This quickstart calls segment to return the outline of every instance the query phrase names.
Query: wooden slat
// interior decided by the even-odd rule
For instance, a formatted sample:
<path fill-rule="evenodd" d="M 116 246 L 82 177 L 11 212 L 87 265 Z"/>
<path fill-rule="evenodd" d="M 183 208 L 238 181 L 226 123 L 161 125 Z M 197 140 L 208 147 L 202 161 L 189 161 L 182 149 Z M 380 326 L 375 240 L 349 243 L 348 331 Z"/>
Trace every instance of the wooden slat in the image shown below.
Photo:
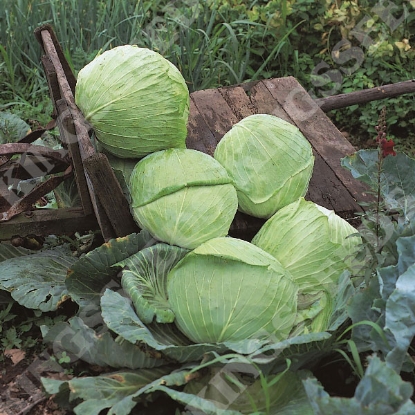
<path fill-rule="evenodd" d="M 202 116 L 206 124 L 216 139 L 216 143 L 218 143 L 225 133 L 239 120 L 220 93 L 216 88 L 211 90 L 203 90 L 192 93 L 191 97 L 197 109 Z"/>
<path fill-rule="evenodd" d="M 187 128 L 188 132 L 186 143 L 187 148 L 197 150 L 208 154 L 212 156 L 216 147 L 217 142 L 215 137 L 207 125 L 203 117 L 198 110 L 192 98 L 190 101 L 190 107 L 188 124 Z"/>
<path fill-rule="evenodd" d="M 102 206 L 102 210 L 106 212 L 96 217 L 108 218 L 109 223 L 113 226 L 114 234 L 103 235 L 104 239 L 108 240 L 115 236 L 117 237 L 124 236 L 134 232 L 138 232 L 139 229 L 132 217 L 127 199 L 124 196 L 121 187 L 109 165 L 107 157 L 103 153 L 98 153 L 84 160 L 84 165 L 85 173 L 90 181 L 90 187 L 93 193 Z"/>
<path fill-rule="evenodd" d="M 85 215 L 89 215 L 93 212 L 93 208 L 86 180 L 84 173 L 82 161 L 75 129 L 73 121 L 72 115 L 66 102 L 63 98 L 56 102 L 57 113 L 58 111 L 57 123 L 60 133 L 60 138 L 70 154 L 72 162 L 78 193 L 80 197 L 81 204 L 84 210 Z"/>
<path fill-rule="evenodd" d="M 349 171 L 348 171 L 341 166 L 341 158 L 356 151 L 349 141 L 345 138 L 303 88 L 292 76 L 287 78 L 273 79 L 263 81 L 273 96 L 280 104 L 328 165 L 350 193 L 354 199 L 360 202 L 371 201 L 372 197 L 368 192 L 367 187 L 353 178 Z"/>
<path fill-rule="evenodd" d="M 82 208 L 69 208 L 46 210 L 42 209 L 31 211 L 29 216 L 24 214 L 18 216 L 9 221 L 0 223 L 0 240 L 9 240 L 14 236 L 18 235 L 23 237 L 31 234 L 38 235 L 49 235 L 54 234 L 58 235 L 67 234 L 72 234 L 76 231 L 81 232 L 98 229 L 98 225 L 95 216 L 92 214 L 85 216 Z"/>
<path fill-rule="evenodd" d="M 258 109 L 258 113 L 264 113 L 273 115 L 278 117 L 288 122 L 293 122 L 288 115 L 275 99 L 262 81 L 255 84 L 250 91 L 250 98 L 255 104 Z"/>
<path fill-rule="evenodd" d="M 232 110 L 239 120 L 259 112 L 256 106 L 251 100 L 246 91 L 240 86 L 235 86 L 233 87 L 229 87 L 219 88 L 218 90 L 228 105 Z"/>

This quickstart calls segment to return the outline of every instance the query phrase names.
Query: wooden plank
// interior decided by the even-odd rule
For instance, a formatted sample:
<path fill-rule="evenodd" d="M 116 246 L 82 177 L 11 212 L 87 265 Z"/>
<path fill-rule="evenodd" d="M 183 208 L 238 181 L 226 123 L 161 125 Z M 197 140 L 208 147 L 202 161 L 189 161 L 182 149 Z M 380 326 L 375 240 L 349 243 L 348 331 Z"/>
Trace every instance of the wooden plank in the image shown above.
<path fill-rule="evenodd" d="M 0 240 L 9 240 L 16 235 L 24 237 L 30 234 L 39 235 L 49 235 L 54 234 L 58 235 L 67 234 L 72 234 L 76 231 L 81 232 L 98 229 L 98 224 L 94 215 L 92 214 L 85 216 L 82 207 L 76 208 L 68 208 L 47 210 L 41 209 L 28 212 L 28 214 L 22 214 L 6 222 L 2 222 L 0 226 Z"/>
<path fill-rule="evenodd" d="M 258 110 L 258 113 L 264 113 L 273 115 L 278 117 L 288 122 L 293 122 L 288 115 L 281 106 L 274 98 L 268 89 L 262 81 L 255 84 L 249 92 L 251 101 L 254 102 Z"/>
<path fill-rule="evenodd" d="M 217 142 L 215 137 L 205 122 L 203 117 L 198 110 L 192 98 L 190 104 L 189 116 L 187 128 L 188 130 L 188 134 L 186 140 L 186 147 L 190 149 L 194 149 L 203 152 L 212 156 L 216 147 Z"/>
<path fill-rule="evenodd" d="M 333 210 L 340 216 L 346 219 L 347 218 L 354 217 L 355 212 L 362 212 L 362 208 L 357 204 L 355 200 L 350 194 L 348 190 L 338 178 L 319 154 L 314 149 L 315 163 L 313 173 L 309 185 L 308 191 L 305 198 L 314 202 L 328 209 Z"/>
<path fill-rule="evenodd" d="M 73 121 L 72 115 L 66 102 L 63 98 L 56 102 L 57 113 L 58 111 L 57 123 L 60 133 L 60 138 L 64 146 L 68 149 L 72 162 L 78 192 L 82 206 L 86 215 L 88 215 L 94 211 L 88 190 L 87 182 L 84 173 L 82 161 L 75 129 Z"/>
<path fill-rule="evenodd" d="M 206 124 L 214 136 L 217 144 L 226 132 L 229 131 L 232 126 L 240 120 L 238 118 L 217 89 L 212 89 L 210 90 L 203 90 L 192 93 L 191 98 Z"/>
<path fill-rule="evenodd" d="M 232 110 L 239 120 L 254 114 L 258 113 L 258 109 L 251 100 L 246 91 L 240 86 L 234 86 L 232 87 L 227 87 L 219 88 L 218 90 L 228 105 Z"/>
<path fill-rule="evenodd" d="M 98 153 L 84 160 L 84 165 L 85 173 L 90 181 L 90 188 L 102 207 L 99 212 L 103 212 L 96 216 L 104 219 L 107 217 L 117 237 L 125 236 L 133 232 L 138 232 L 139 229 L 131 214 L 129 204 L 122 191 L 121 187 L 114 174 L 105 155 L 101 153 Z M 110 234 L 104 235 L 104 239 L 108 240 L 114 236 Z"/>
<path fill-rule="evenodd" d="M 293 77 L 265 80 L 264 83 L 270 91 L 273 97 L 277 100 L 297 126 L 307 138 L 315 149 L 322 157 L 343 184 L 354 199 L 360 202 L 365 202 L 373 200 L 372 195 L 368 192 L 368 188 L 362 183 L 354 179 L 348 170 L 341 167 L 340 160 L 347 155 L 355 152 L 354 148 L 349 141 L 345 138 L 303 88 Z"/>

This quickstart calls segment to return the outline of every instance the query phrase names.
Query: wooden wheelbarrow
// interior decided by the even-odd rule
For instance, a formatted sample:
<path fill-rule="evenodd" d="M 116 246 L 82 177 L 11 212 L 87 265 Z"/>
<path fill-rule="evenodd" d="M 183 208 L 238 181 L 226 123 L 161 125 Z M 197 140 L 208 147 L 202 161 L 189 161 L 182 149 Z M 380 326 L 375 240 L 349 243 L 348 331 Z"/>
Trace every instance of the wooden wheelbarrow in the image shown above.
<path fill-rule="evenodd" d="M 75 104 L 74 96 L 76 81 L 53 30 L 49 24 L 35 29 L 35 36 L 42 46 L 44 53 L 42 60 L 54 108 L 52 126 L 56 123 L 60 133 L 63 149 L 58 151 L 30 144 L 46 130 L 36 130 L 16 143 L 0 145 L 0 240 L 10 240 L 13 236 L 67 234 L 99 229 L 105 240 L 126 235 L 139 230 L 131 215 L 128 203 L 105 155 L 96 151 L 91 141 L 92 130 Z M 352 178 L 349 172 L 340 166 L 340 159 L 346 155 L 354 152 L 354 148 L 331 122 L 324 112 L 352 105 L 415 92 L 415 80 L 408 81 L 376 88 L 313 100 L 293 77 L 270 79 L 222 88 L 197 91 L 191 94 L 188 128 L 187 147 L 212 154 L 218 142 L 231 127 L 242 118 L 255 113 L 266 113 L 278 116 L 296 125 L 312 145 L 316 161 L 314 171 L 306 198 L 335 211 L 342 217 L 349 219 L 362 209 L 358 202 L 370 201 L 371 197 L 364 185 Z M 70 176 L 74 176 L 80 198 L 80 206 L 60 209 L 34 209 L 34 204 Z M 238 212 L 230 230 L 230 235 L 248 240 L 257 232 L 263 221 Z M 22 195 L 16 193 L 16 183 L 31 177 L 43 177 L 42 181 L 27 193 Z"/>

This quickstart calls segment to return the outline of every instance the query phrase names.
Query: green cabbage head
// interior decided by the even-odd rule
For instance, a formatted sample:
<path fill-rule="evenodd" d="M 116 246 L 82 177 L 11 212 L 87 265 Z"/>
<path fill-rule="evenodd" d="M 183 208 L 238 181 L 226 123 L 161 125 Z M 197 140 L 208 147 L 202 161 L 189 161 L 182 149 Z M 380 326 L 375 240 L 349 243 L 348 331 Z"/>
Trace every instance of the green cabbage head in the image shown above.
<path fill-rule="evenodd" d="M 337 291 L 337 284 L 342 273 L 348 271 L 356 275 L 360 270 L 359 263 L 354 259 L 362 239 L 356 235 L 358 231 L 334 212 L 329 210 L 303 198 L 299 199 L 281 209 L 268 219 L 251 242 L 269 253 L 281 263 L 291 274 L 299 287 L 298 307 L 299 311 L 297 323 L 304 319 L 310 331 L 322 331 L 326 330 L 334 305 L 334 296 Z"/>
<path fill-rule="evenodd" d="M 188 149 L 169 149 L 153 153 L 145 157 L 136 164 L 130 177 L 131 206 L 133 215 L 140 227 L 148 231 L 158 240 L 184 248 L 192 249 L 212 238 L 227 235 L 237 209 L 237 198 L 236 191 L 229 176 L 224 168 L 212 157 L 199 151 Z"/>
<path fill-rule="evenodd" d="M 231 237 L 220 237 L 209 240 L 189 253 L 172 268 L 167 277 L 167 290 L 170 307 L 174 314 L 176 325 L 188 338 L 197 343 L 211 343 L 241 340 L 251 338 L 273 338 L 277 341 L 287 339 L 296 318 L 298 289 L 289 272 L 272 256 L 248 242 Z"/>
<path fill-rule="evenodd" d="M 320 287 L 336 284 L 342 272 L 353 267 L 353 259 L 361 242 L 361 238 L 350 235 L 357 234 L 357 230 L 334 212 L 302 198 L 298 200 L 284 207 L 267 220 L 253 239 L 252 243 L 274 256 L 293 276 L 302 292 L 311 292 L 320 290 Z"/>
<path fill-rule="evenodd" d="M 79 72 L 75 92 L 76 103 L 86 119 L 93 127 L 98 140 L 107 151 L 119 157 L 130 158 L 140 158 L 150 153 L 168 148 L 184 148 L 187 131 L 187 124 L 189 109 L 189 93 L 185 81 L 177 68 L 170 62 L 154 51 L 132 45 L 123 45 L 105 52 L 97 57 Z"/>
<path fill-rule="evenodd" d="M 253 216 L 263 218 L 269 218 L 279 209 L 305 195 L 307 191 L 314 164 L 314 158 L 311 146 L 307 140 L 297 127 L 275 116 L 266 114 L 256 114 L 246 117 L 237 123 L 226 133 L 218 144 L 215 151 L 214 156 L 226 169 L 233 180 L 238 194 L 239 210 Z"/>

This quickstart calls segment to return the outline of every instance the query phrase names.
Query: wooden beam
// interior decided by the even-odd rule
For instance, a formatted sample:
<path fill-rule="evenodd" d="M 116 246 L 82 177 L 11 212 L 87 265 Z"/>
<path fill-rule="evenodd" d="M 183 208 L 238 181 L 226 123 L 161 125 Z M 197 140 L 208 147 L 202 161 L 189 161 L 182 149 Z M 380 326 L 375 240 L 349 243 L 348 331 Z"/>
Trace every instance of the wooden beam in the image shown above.
<path fill-rule="evenodd" d="M 344 94 L 340 94 L 317 99 L 315 101 L 325 113 L 331 110 L 338 109 L 358 104 L 364 104 L 372 101 L 395 97 L 404 94 L 415 93 L 415 79 L 368 89 Z"/>
<path fill-rule="evenodd" d="M 75 231 L 80 232 L 99 229 L 97 221 L 93 214 L 85 216 L 82 208 L 76 208 L 48 209 L 40 209 L 21 214 L 9 221 L 2 222 L 0 226 L 0 240 L 9 240 L 14 236 L 18 235 L 23 237 L 32 234 L 41 236 L 52 235 L 73 234 Z"/>

